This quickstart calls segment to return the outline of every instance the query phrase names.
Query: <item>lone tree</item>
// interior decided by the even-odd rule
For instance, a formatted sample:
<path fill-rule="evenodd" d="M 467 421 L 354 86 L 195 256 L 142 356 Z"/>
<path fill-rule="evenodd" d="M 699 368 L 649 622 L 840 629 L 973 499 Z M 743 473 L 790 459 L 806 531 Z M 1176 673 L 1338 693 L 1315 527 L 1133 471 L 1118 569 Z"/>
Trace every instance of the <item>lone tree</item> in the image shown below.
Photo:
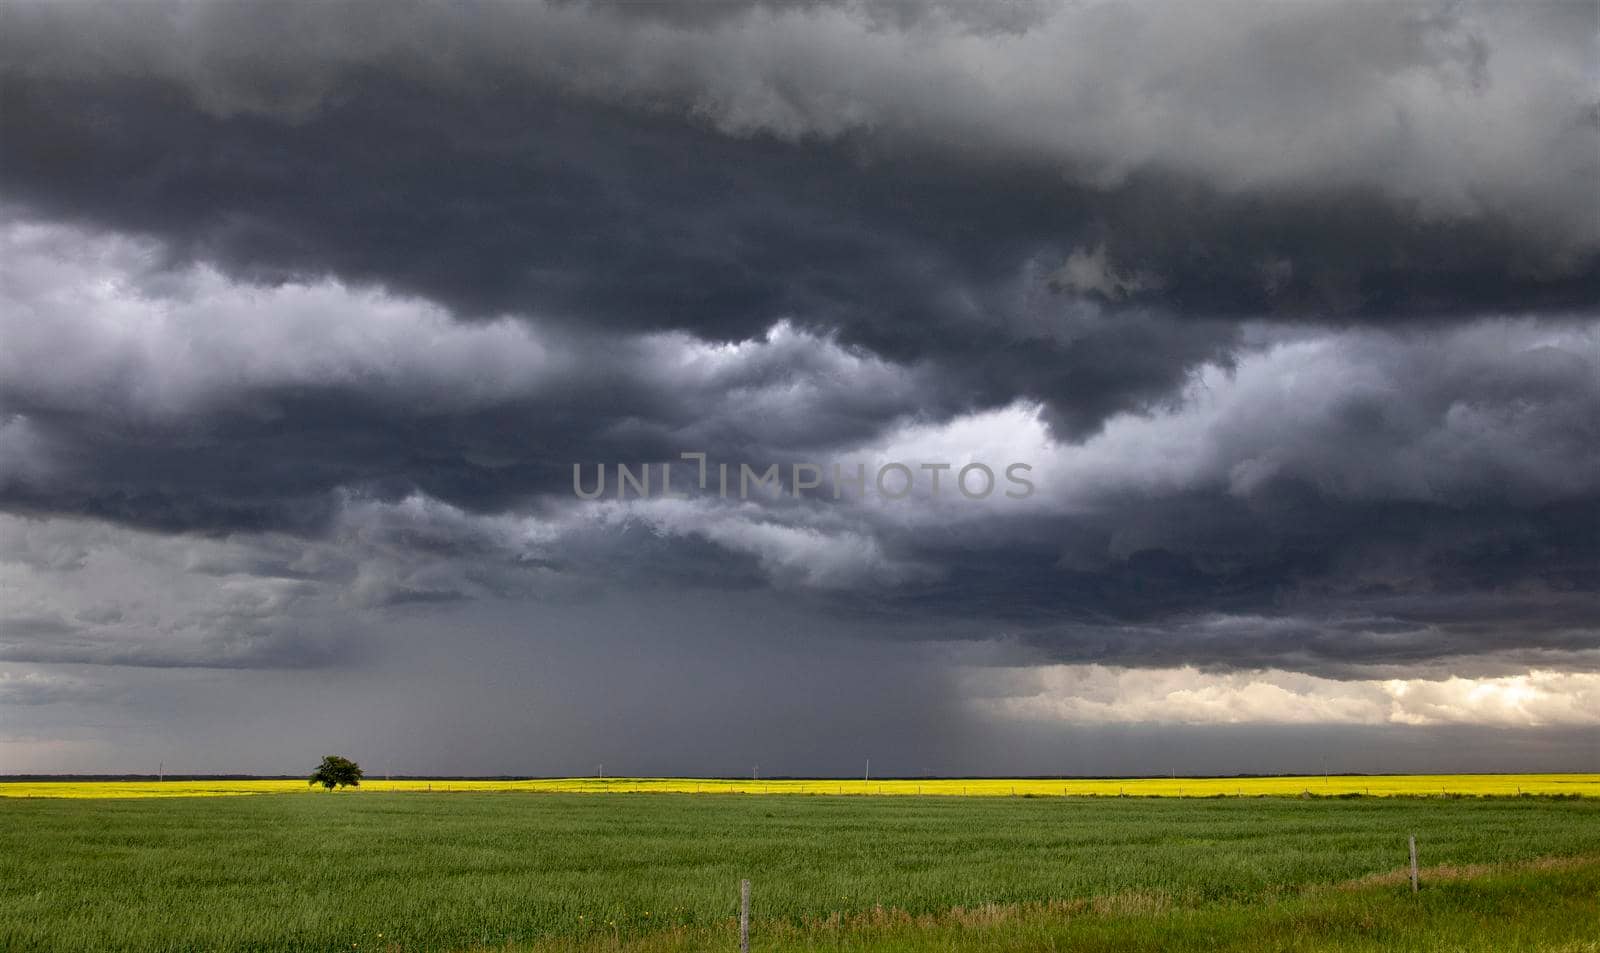
<path fill-rule="evenodd" d="M 354 762 L 342 757 L 330 755 L 325 756 L 317 770 L 309 777 L 308 785 L 320 784 L 326 789 L 330 791 L 336 787 L 359 786 L 364 773 L 360 766 Z"/>

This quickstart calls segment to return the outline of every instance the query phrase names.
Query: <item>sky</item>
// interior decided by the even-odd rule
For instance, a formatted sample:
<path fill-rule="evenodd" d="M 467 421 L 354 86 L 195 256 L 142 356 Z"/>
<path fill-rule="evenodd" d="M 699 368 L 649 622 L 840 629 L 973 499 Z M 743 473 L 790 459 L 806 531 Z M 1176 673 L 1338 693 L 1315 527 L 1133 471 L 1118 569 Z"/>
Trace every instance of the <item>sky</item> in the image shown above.
<path fill-rule="evenodd" d="M 1106 775 L 1313 772 L 1600 771 L 1600 19 L 1593 2 L 951 2 L 345 3 L 8 1 L 0 24 L 0 773 L 302 773 L 331 751 L 393 774 L 855 776 L 870 757 L 875 775 Z"/>

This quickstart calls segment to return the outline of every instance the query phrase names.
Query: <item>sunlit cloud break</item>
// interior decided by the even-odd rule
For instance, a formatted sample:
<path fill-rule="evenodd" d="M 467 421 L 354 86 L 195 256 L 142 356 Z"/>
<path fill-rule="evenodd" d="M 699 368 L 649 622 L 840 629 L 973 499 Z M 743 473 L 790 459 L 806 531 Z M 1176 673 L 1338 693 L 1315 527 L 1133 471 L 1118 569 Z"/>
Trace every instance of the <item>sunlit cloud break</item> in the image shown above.
<path fill-rule="evenodd" d="M 1092 665 L 1062 665 L 969 674 L 971 688 L 1013 682 L 1008 694 L 980 696 L 971 703 L 979 712 L 1004 718 L 1069 723 L 1133 723 L 1203 725 L 1476 725 L 1509 728 L 1600 726 L 1600 673 L 1533 670 L 1518 675 L 1476 678 L 1454 676 L 1441 679 L 1408 678 L 1344 681 L 1276 670 L 1210 674 L 1189 666 L 1164 669 L 1134 669 Z"/>

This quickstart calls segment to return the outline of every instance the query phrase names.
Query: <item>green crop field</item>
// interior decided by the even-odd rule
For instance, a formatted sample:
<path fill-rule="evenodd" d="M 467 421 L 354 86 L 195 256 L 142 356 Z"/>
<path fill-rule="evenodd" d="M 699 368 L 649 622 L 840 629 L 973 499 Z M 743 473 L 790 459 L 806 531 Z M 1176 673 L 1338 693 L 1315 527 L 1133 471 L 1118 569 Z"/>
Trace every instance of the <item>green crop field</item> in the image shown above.
<path fill-rule="evenodd" d="M 1600 803 L 1593 799 L 1386 799 L 898 798 L 484 793 L 145 799 L 0 799 L 0 950 L 196 950 L 735 949 L 736 883 L 745 876 L 754 882 L 753 950 L 1546 949 L 1593 952 L 1600 929 Z M 1402 873 L 1410 832 L 1421 845 L 1424 890 L 1414 897 Z"/>

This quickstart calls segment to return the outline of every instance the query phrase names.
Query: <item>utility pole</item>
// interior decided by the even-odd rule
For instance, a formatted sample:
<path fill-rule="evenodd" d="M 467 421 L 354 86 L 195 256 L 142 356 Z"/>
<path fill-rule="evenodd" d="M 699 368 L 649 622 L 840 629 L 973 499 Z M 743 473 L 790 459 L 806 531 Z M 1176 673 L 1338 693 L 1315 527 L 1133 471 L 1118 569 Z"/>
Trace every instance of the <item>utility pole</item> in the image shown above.
<path fill-rule="evenodd" d="M 164 761 L 160 761 L 158 764 L 158 782 L 164 781 Z"/>
<path fill-rule="evenodd" d="M 864 782 L 870 781 L 870 758 L 867 758 L 864 774 Z"/>
<path fill-rule="evenodd" d="M 759 780 L 759 765 L 758 763 L 753 767 L 752 780 L 754 781 Z"/>
<path fill-rule="evenodd" d="M 603 780 L 605 776 L 603 768 L 603 762 L 598 765 L 598 775 L 600 780 Z"/>

